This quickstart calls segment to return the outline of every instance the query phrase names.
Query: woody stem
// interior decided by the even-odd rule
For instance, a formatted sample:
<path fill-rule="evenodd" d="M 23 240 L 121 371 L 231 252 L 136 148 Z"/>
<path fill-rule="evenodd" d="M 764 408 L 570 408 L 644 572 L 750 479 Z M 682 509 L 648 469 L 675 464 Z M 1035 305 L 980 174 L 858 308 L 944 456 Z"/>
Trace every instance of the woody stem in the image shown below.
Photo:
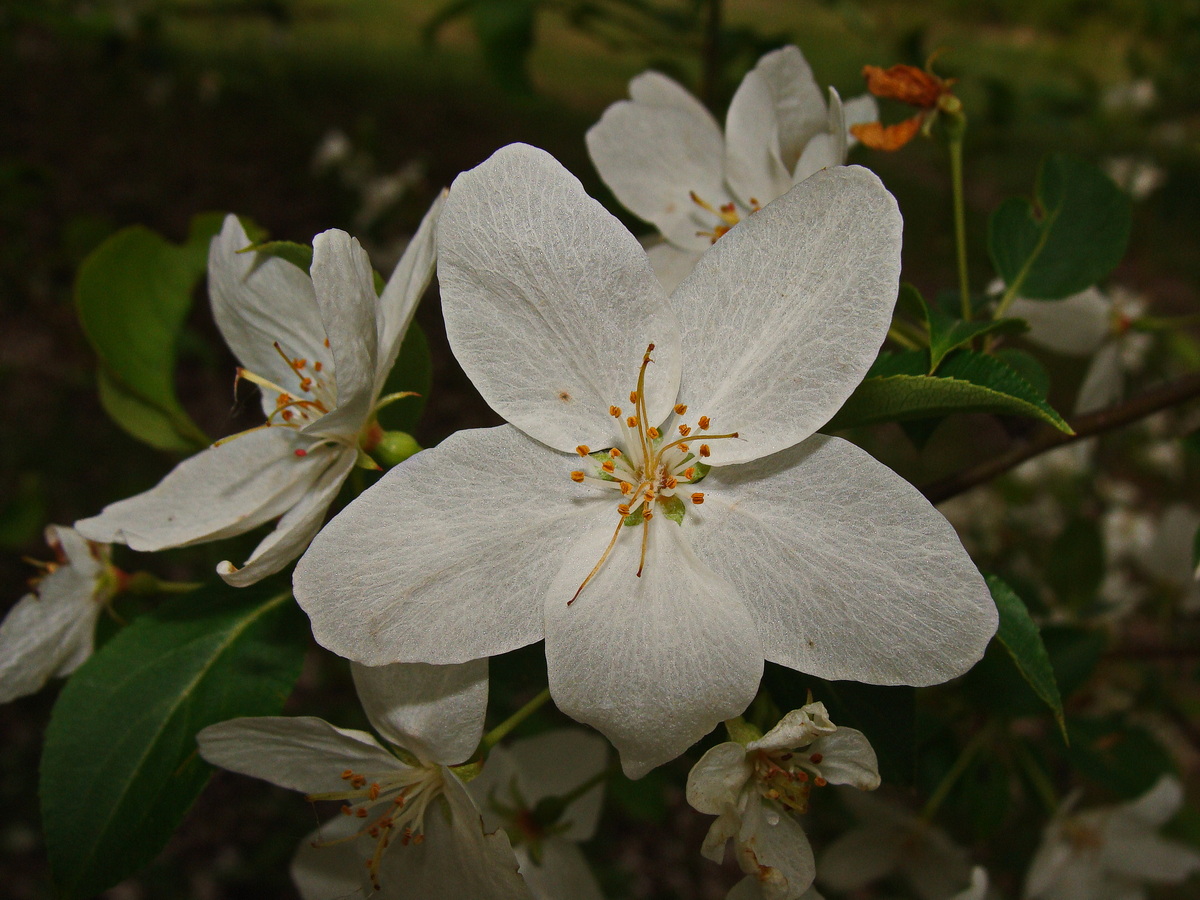
<path fill-rule="evenodd" d="M 971 317 L 971 306 L 966 244 L 965 209 L 963 189 L 962 138 L 960 134 L 948 140 L 954 212 L 954 221 L 962 319 L 970 321 Z"/>

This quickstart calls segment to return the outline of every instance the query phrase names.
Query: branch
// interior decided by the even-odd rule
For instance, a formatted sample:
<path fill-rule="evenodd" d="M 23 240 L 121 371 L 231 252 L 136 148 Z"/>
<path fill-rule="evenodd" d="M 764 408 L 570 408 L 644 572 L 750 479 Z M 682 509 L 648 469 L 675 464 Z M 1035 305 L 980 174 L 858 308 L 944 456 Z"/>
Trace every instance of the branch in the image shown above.
<path fill-rule="evenodd" d="M 1069 422 L 1075 434 L 1069 435 L 1047 428 L 1032 439 L 978 465 L 922 487 L 921 491 L 932 503 L 937 504 L 995 478 L 1027 460 L 1057 448 L 1103 433 L 1117 429 L 1164 409 L 1179 405 L 1200 396 L 1200 372 L 1162 384 L 1126 401 L 1098 411 L 1078 416 Z"/>

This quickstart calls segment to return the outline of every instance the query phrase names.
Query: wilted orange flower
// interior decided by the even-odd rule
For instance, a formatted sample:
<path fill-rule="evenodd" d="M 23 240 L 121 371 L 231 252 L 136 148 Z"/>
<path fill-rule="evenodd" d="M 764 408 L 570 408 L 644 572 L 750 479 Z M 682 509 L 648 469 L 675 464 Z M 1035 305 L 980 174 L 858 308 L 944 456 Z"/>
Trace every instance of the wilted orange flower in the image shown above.
<path fill-rule="evenodd" d="M 946 104 L 952 101 L 954 113 L 961 111 L 958 102 L 950 91 L 956 79 L 943 79 L 929 71 L 908 65 L 898 64 L 886 69 L 869 65 L 862 69 L 870 93 L 881 98 L 894 99 L 920 109 L 915 116 L 886 127 L 880 121 L 851 126 L 850 132 L 861 142 L 874 149 L 892 151 L 904 146 L 926 125 L 930 124 L 939 109 L 951 110 Z"/>

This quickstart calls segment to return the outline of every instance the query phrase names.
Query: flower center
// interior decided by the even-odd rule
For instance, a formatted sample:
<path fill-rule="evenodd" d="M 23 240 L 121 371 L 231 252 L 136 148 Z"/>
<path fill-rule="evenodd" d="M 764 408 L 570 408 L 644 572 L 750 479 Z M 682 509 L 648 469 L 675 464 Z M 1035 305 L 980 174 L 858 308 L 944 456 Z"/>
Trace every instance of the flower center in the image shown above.
<path fill-rule="evenodd" d="M 698 196 L 694 191 L 690 191 L 689 195 L 693 203 L 717 217 L 718 222 L 711 231 L 696 231 L 697 236 L 710 237 L 710 243 L 714 243 L 742 220 L 741 216 L 735 203 L 729 202 L 716 207 L 707 201 Z M 750 213 L 759 211 L 761 207 L 758 200 L 750 197 Z"/>
<path fill-rule="evenodd" d="M 306 795 L 308 800 L 342 800 L 341 814 L 362 820 L 362 827 L 354 833 L 343 838 L 314 842 L 314 846 L 329 846 L 358 838 L 365 837 L 375 842 L 374 851 L 366 863 L 375 890 L 380 890 L 379 875 L 380 860 L 384 851 L 396 837 L 402 846 L 424 843 L 424 817 L 430 803 L 444 790 L 444 776 L 440 766 L 418 766 L 375 775 L 359 773 L 347 768 L 340 776 L 346 783 L 346 790 Z"/>
<path fill-rule="evenodd" d="M 777 801 L 788 808 L 803 813 L 807 811 L 810 792 L 813 786 L 822 787 L 828 783 L 817 767 L 824 757 L 819 753 L 806 754 L 802 751 L 769 752 L 759 750 L 754 761 L 754 776 L 757 789 L 764 798 Z"/>
<path fill-rule="evenodd" d="M 306 358 L 290 357 L 276 340 L 272 345 L 298 379 L 297 390 L 292 392 L 243 367 L 237 368 L 237 380 L 245 379 L 276 393 L 276 408 L 268 417 L 266 425 L 284 425 L 297 428 L 302 427 L 318 419 L 336 406 L 336 382 L 332 373 L 323 361 L 315 360 L 310 363 Z M 324 344 L 328 349 L 329 343 L 327 338 Z"/>
<path fill-rule="evenodd" d="M 595 576 L 609 556 L 623 528 L 640 526 L 642 530 L 641 556 L 637 576 L 641 577 L 645 564 L 650 522 L 659 512 L 681 525 L 686 511 L 684 496 L 695 506 L 704 502 L 703 492 L 688 492 L 688 486 L 700 481 L 708 472 L 709 466 L 702 461 L 712 453 L 708 441 L 737 438 L 739 433 L 710 434 L 711 422 L 708 416 L 700 416 L 694 426 L 681 421 L 675 426 L 679 437 L 674 437 L 649 424 L 645 396 L 645 374 L 655 346 L 652 342 L 647 348 L 640 367 L 636 389 L 628 395 L 634 411 L 628 417 L 618 405 L 609 406 L 609 415 L 619 422 L 624 449 L 617 447 L 594 453 L 585 444 L 575 448 L 580 456 L 597 464 L 592 469 L 571 471 L 570 476 L 575 483 L 590 483 L 618 491 L 620 495 L 616 508 L 619 518 L 609 544 L 600 559 L 568 603 L 572 603 Z M 673 408 L 673 417 L 682 418 L 687 412 L 687 405 L 679 404 Z"/>

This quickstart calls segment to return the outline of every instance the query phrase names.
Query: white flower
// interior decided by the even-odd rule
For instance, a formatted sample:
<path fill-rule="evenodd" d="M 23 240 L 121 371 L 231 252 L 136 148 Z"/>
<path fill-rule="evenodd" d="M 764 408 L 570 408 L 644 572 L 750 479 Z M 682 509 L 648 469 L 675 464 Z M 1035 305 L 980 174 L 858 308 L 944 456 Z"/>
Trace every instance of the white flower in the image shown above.
<path fill-rule="evenodd" d="M 284 568 L 314 537 L 347 475 L 378 435 L 375 419 L 378 395 L 391 369 L 417 303 L 433 272 L 436 224 L 442 204 L 440 197 L 430 210 L 381 296 L 376 295 L 370 262 L 357 241 L 342 231 L 330 230 L 315 237 L 311 276 L 287 261 L 239 252 L 251 244 L 236 217 L 230 215 L 209 249 L 209 283 L 214 319 L 242 365 L 238 376 L 260 386 L 266 425 L 224 440 L 181 463 L 154 488 L 106 507 L 99 515 L 75 524 L 91 540 L 123 543 L 138 551 L 153 551 L 229 537 L 282 517 L 241 569 L 226 561 L 217 570 L 228 583 L 243 587 Z"/>
<path fill-rule="evenodd" d="M 1158 836 L 1156 832 L 1180 809 L 1184 794 L 1177 779 L 1164 775 L 1153 788 L 1135 801 L 1074 814 L 1071 810 L 1078 796 L 1069 797 L 1046 828 L 1027 875 L 1024 895 L 1027 900 L 1141 900 L 1147 896 L 1145 883 L 1181 883 L 1200 870 L 1200 851 Z"/>
<path fill-rule="evenodd" d="M 599 781 L 607 767 L 608 745 L 600 736 L 577 729 L 559 729 L 515 742 L 509 747 L 497 746 L 489 754 L 481 774 L 468 784 L 468 790 L 482 811 L 485 828 L 505 828 L 514 845 L 521 873 L 536 900 L 604 900 L 598 884 L 577 844 L 593 837 L 601 811 L 603 784 Z M 557 802 L 562 796 L 571 798 L 564 804 Z"/>
<path fill-rule="evenodd" d="M 995 605 L 949 524 L 906 482 L 848 442 L 813 434 L 843 403 L 872 361 L 887 329 L 897 288 L 900 221 L 893 200 L 872 173 L 856 168 L 831 169 L 804 182 L 714 246 L 668 302 L 638 242 L 548 154 L 515 144 L 455 181 L 441 224 L 439 278 L 450 346 L 486 400 L 512 425 L 461 432 L 392 470 L 326 527 L 295 570 L 294 591 L 323 645 L 366 664 L 411 661 L 450 663 L 499 654 L 545 638 L 550 689 L 559 709 L 609 736 L 633 777 L 676 756 L 719 722 L 741 713 L 756 693 L 764 658 L 822 677 L 890 684 L 940 682 L 970 668 L 996 627 Z"/>
<path fill-rule="evenodd" d="M 212 764 L 306 793 L 309 800 L 342 801 L 342 815 L 318 830 L 293 863 L 293 873 L 304 900 L 321 900 L 382 890 L 383 896 L 423 900 L 446 897 L 529 898 L 506 835 L 484 833 L 480 815 L 461 780 L 448 766 L 466 761 L 480 743 L 487 700 L 487 661 L 481 660 L 457 666 L 398 665 L 377 668 L 353 667 L 354 680 L 369 721 L 390 746 L 381 745 L 370 733 L 338 728 L 314 717 L 268 717 L 235 719 L 207 727 L 196 736 L 202 757 Z"/>
<path fill-rule="evenodd" d="M 976 866 L 972 869 L 970 885 L 952 899 L 954 900 L 985 900 L 989 887 L 989 880 L 986 870 L 980 866 Z"/>
<path fill-rule="evenodd" d="M 878 120 L 875 98 L 867 94 L 843 104 L 832 88 L 827 102 L 799 48 L 788 46 L 764 55 L 742 81 L 729 106 L 724 132 L 709 111 L 677 82 L 650 70 L 629 82 L 630 100 L 613 104 L 587 134 L 587 147 L 598 173 L 624 206 L 657 227 L 667 241 L 650 252 L 655 271 L 670 291 L 689 273 L 701 253 L 748 214 L 772 201 L 820 169 L 845 164 L 851 124 Z"/>
<path fill-rule="evenodd" d="M 120 574 L 109 563 L 110 547 L 86 540 L 71 527 L 51 525 L 45 529 L 45 539 L 56 555 L 56 562 L 46 564 L 33 589 L 13 607 L 0 625 L 0 704 L 40 690 L 50 678 L 66 676 L 79 667 L 92 653 L 96 621 L 102 610 L 120 587 Z"/>
<path fill-rule="evenodd" d="M 967 854 L 941 830 L 903 808 L 875 797 L 845 790 L 839 796 L 862 823 L 834 840 L 823 852 L 817 868 L 822 885 L 838 891 L 853 891 L 896 871 L 909 882 L 921 900 L 947 900 L 962 891 L 969 881 L 974 881 Z"/>
<path fill-rule="evenodd" d="M 831 784 L 849 784 L 862 790 L 874 790 L 880 783 L 876 755 L 864 735 L 855 729 L 835 726 L 820 701 L 790 712 L 766 734 L 743 745 L 735 741 L 721 743 L 707 751 L 688 774 L 686 801 L 700 812 L 718 817 L 710 828 L 702 848 L 703 856 L 719 863 L 723 860 L 727 841 L 734 840 L 738 863 L 767 900 L 797 900 L 812 884 L 815 874 L 812 850 L 805 833 L 789 812 L 806 813 L 811 789 Z"/>

